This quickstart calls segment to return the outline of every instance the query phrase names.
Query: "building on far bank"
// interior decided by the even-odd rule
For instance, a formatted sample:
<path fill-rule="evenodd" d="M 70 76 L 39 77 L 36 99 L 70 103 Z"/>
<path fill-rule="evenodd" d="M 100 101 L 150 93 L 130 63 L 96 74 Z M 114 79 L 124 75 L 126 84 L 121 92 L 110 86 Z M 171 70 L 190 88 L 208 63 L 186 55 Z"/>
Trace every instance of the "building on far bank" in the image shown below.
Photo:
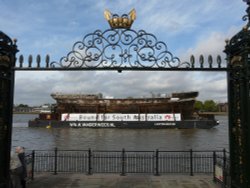
<path fill-rule="evenodd" d="M 51 104 L 45 104 L 41 106 L 32 107 L 26 106 L 25 107 L 15 106 L 13 108 L 13 113 L 46 113 L 44 112 L 48 113 L 51 112 Z"/>
<path fill-rule="evenodd" d="M 218 111 L 221 112 L 228 112 L 228 103 L 227 102 L 225 103 L 218 103 Z"/>
<path fill-rule="evenodd" d="M 13 109 L 13 113 L 32 113 L 33 111 L 33 107 L 22 107 L 14 106 Z"/>

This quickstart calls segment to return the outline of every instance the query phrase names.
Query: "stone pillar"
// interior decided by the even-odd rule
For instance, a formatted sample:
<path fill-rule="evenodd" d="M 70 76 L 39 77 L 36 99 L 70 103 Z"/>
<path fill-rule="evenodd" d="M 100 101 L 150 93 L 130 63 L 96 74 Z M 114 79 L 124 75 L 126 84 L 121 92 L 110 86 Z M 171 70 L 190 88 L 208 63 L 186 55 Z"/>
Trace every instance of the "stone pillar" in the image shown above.
<path fill-rule="evenodd" d="M 17 41 L 12 41 L 7 35 L 0 31 L 0 188 L 5 188 L 9 187 L 10 180 L 9 173 L 9 168 L 10 154 L 11 146 L 12 124 L 12 114 L 13 102 L 14 80 L 14 69 L 16 58 L 15 58 L 17 51 L 18 53 L 17 47 L 15 43 Z"/>

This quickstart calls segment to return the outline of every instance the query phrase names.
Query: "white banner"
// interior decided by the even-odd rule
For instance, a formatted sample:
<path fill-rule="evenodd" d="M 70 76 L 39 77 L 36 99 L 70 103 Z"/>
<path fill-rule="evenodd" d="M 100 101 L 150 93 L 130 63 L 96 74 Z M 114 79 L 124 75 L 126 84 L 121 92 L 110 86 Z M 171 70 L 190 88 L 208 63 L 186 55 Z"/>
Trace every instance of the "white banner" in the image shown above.
<path fill-rule="evenodd" d="M 181 114 L 177 113 L 178 114 L 125 114 L 116 113 L 96 114 L 97 113 L 81 114 L 76 113 L 66 114 L 66 113 L 61 115 L 61 121 L 181 121 Z"/>

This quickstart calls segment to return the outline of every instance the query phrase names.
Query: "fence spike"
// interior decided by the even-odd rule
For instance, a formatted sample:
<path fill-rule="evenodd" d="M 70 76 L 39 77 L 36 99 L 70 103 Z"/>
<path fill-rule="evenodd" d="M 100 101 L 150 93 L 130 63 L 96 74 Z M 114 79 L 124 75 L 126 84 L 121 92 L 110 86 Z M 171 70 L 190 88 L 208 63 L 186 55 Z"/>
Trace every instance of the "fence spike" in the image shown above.
<path fill-rule="evenodd" d="M 29 55 L 28 60 L 28 67 L 32 67 L 32 63 L 33 59 L 32 55 Z"/>
<path fill-rule="evenodd" d="M 191 67 L 194 68 L 195 60 L 195 59 L 194 55 L 191 55 L 190 59 Z"/>
<path fill-rule="evenodd" d="M 50 57 L 47 53 L 45 60 L 46 64 L 46 68 L 49 68 Z"/>
<path fill-rule="evenodd" d="M 23 67 L 23 63 L 24 59 L 23 55 L 20 55 L 19 58 L 19 67 L 22 68 Z"/>
<path fill-rule="evenodd" d="M 217 59 L 218 68 L 221 68 L 221 62 L 222 62 L 220 54 L 219 56 L 218 54 Z"/>
<path fill-rule="evenodd" d="M 40 66 L 41 58 L 42 57 L 38 54 L 36 58 L 37 65 L 38 69 Z"/>
<path fill-rule="evenodd" d="M 212 68 L 213 60 L 213 59 L 212 55 L 209 55 L 208 58 L 209 68 Z"/>
<path fill-rule="evenodd" d="M 203 68 L 204 60 L 204 56 L 202 55 L 201 54 L 199 58 L 200 68 Z"/>

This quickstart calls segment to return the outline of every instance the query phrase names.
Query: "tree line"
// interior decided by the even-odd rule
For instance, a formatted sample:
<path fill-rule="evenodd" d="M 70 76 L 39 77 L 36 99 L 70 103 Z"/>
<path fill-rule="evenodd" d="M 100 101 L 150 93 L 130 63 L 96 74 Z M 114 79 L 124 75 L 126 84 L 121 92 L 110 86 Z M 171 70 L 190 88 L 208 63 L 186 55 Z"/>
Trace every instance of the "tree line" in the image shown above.
<path fill-rule="evenodd" d="M 203 112 L 201 111 L 208 112 L 217 112 L 219 111 L 219 107 L 217 103 L 216 103 L 212 100 L 207 100 L 203 102 L 201 101 L 196 101 L 194 107 L 196 111 L 198 111 Z"/>

